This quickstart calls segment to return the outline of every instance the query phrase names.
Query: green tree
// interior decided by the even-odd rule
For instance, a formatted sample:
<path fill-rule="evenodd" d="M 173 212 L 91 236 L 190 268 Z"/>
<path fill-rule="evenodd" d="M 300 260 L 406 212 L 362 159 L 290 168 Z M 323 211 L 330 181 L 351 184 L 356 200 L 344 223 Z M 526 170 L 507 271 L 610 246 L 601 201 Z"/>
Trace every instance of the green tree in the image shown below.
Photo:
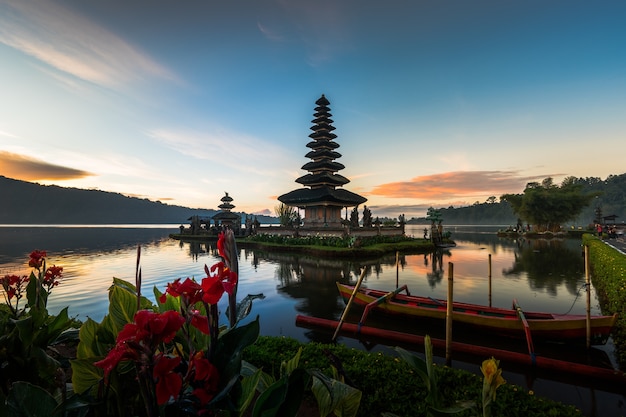
<path fill-rule="evenodd" d="M 596 193 L 583 194 L 583 186 L 578 183 L 574 177 L 566 177 L 560 186 L 553 183 L 553 179 L 549 177 L 540 182 L 529 182 L 522 194 L 505 194 L 500 197 L 501 201 L 507 201 L 513 210 L 520 218 L 528 223 L 533 224 L 538 231 L 558 231 L 563 223 L 575 219 L 585 207 L 589 205 Z"/>
<path fill-rule="evenodd" d="M 350 226 L 354 228 L 358 228 L 359 227 L 359 223 L 358 206 L 355 206 L 353 210 L 351 211 L 350 220 Z"/>
<path fill-rule="evenodd" d="M 274 208 L 275 213 L 279 220 L 281 226 L 292 226 L 295 224 L 299 224 L 300 217 L 299 214 L 295 208 L 282 203 Z"/>

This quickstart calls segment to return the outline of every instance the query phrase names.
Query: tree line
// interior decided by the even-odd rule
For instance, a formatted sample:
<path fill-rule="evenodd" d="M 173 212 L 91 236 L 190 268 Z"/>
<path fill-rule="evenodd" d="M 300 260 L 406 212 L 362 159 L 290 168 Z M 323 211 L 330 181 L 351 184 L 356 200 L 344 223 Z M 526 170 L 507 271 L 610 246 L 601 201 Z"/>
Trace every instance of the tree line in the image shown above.
<path fill-rule="evenodd" d="M 536 225 L 546 230 L 565 224 L 585 227 L 594 223 L 606 216 L 616 215 L 615 223 L 626 222 L 626 174 L 608 176 L 605 180 L 596 177 L 578 178 L 573 176 L 565 178 L 560 185 L 554 184 L 553 178 L 546 178 L 540 183 L 531 181 L 520 194 L 506 194 L 499 197 L 491 196 L 483 203 L 477 201 L 472 206 L 440 208 L 440 213 L 446 224 L 476 224 L 515 225 L 519 222 Z M 408 224 L 429 224 L 427 217 L 409 219 Z"/>

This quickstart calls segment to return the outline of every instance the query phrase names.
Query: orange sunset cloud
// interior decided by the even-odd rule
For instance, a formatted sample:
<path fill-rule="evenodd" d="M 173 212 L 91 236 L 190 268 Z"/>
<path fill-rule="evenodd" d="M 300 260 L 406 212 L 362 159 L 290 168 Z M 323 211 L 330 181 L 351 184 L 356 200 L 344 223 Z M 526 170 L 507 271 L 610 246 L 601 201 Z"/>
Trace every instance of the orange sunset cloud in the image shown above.
<path fill-rule="evenodd" d="M 10 178 L 27 181 L 42 180 L 65 180 L 81 178 L 94 175 L 89 172 L 61 166 L 48 163 L 44 161 L 22 155 L 12 153 L 5 151 L 0 151 L 0 175 Z"/>
<path fill-rule="evenodd" d="M 415 177 L 409 181 L 393 182 L 375 186 L 369 194 L 393 198 L 429 199 L 433 200 L 442 199 L 461 198 L 476 195 L 489 194 L 498 195 L 506 193 L 517 193 L 522 192 L 528 182 L 535 181 L 552 175 L 537 177 L 521 177 L 514 171 L 458 171 Z"/>

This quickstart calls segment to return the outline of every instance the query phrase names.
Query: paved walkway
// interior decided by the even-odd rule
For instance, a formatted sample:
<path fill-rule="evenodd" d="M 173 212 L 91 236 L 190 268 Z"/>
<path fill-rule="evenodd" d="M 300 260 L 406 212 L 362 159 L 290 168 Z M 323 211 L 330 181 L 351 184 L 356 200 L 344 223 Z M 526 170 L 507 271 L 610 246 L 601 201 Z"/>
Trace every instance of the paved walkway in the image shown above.
<path fill-rule="evenodd" d="M 604 242 L 609 245 L 613 247 L 619 251 L 623 254 L 626 255 L 626 241 L 623 234 L 622 236 L 618 238 L 608 239 L 604 239 Z"/>

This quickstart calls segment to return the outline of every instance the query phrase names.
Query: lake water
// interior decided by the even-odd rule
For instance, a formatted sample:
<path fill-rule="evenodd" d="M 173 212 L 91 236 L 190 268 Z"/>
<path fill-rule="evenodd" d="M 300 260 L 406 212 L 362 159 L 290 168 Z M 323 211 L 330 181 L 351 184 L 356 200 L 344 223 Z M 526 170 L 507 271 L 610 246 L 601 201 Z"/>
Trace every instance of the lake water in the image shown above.
<path fill-rule="evenodd" d="M 265 298 L 255 300 L 249 320 L 259 315 L 262 335 L 294 337 L 304 342 L 324 338 L 319 333 L 295 326 L 295 316 L 299 314 L 335 319 L 341 316 L 345 304 L 338 298 L 335 281 L 356 282 L 362 268 L 367 269 L 363 285 L 374 288 L 394 290 L 397 282 L 408 285 L 411 293 L 446 299 L 449 265 L 453 264 L 455 301 L 459 301 L 510 308 L 514 297 L 524 309 L 557 313 L 585 314 L 584 265 L 580 243 L 577 239 L 534 241 L 498 238 L 495 234 L 498 227 L 447 226 L 457 244 L 454 248 L 427 255 L 402 255 L 397 268 L 395 255 L 361 262 L 341 261 L 293 254 L 269 253 L 239 247 L 239 300 L 249 294 L 263 294 Z M 28 256 L 33 249 L 47 250 L 47 264 L 62 266 L 64 278 L 48 300 L 52 314 L 69 305 L 69 314 L 83 320 L 88 317 L 100 322 L 108 307 L 108 289 L 114 276 L 134 283 L 137 249 L 140 245 L 144 296 L 151 296 L 154 285 L 163 292 L 166 284 L 177 278 L 195 277 L 200 280 L 204 275 L 204 264 L 210 266 L 219 260 L 213 244 L 180 242 L 169 238 L 168 234 L 178 232 L 178 225 L 125 226 L 106 227 L 48 226 L 32 227 L 0 226 L 0 275 L 29 273 Z M 570 389 L 547 379 L 535 379 L 529 383 L 523 375 L 509 374 L 507 380 L 563 402 L 577 405 L 588 415 L 623 415 L 624 396 L 575 386 Z M 421 238 L 423 226 L 408 226 L 407 233 Z M 592 314 L 602 314 L 592 287 Z M 341 337 L 340 342 L 358 348 L 364 348 L 356 341 Z M 489 292 L 489 260 L 491 256 L 491 298 Z M 610 356 L 612 347 L 610 343 L 602 349 Z M 470 369 L 477 368 L 477 364 L 466 364 Z"/>

